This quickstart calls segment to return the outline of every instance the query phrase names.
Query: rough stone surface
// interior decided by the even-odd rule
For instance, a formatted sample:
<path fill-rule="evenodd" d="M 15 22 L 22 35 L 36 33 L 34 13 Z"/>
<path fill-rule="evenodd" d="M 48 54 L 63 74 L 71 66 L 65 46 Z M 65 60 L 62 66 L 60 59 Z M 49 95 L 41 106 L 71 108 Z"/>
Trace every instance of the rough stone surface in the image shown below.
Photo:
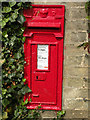
<path fill-rule="evenodd" d="M 88 30 L 88 21 L 86 20 L 77 20 L 73 19 L 75 20 L 66 20 L 66 29 L 71 30 L 77 31 L 78 30 Z"/>
<path fill-rule="evenodd" d="M 71 77 L 72 75 L 72 77 L 76 76 L 77 78 L 81 78 L 87 76 L 88 76 L 88 68 L 81 67 L 83 68 L 77 67 L 70 67 L 72 66 L 68 67 L 70 66 L 65 66 L 64 69 L 64 76 L 67 77 Z"/>
<path fill-rule="evenodd" d="M 80 66 L 78 67 L 86 66 L 87 68 L 88 64 L 88 59 L 84 57 L 86 56 L 84 55 L 80 56 L 78 55 L 76 56 L 65 56 L 65 59 L 64 63 L 66 66 L 70 65 L 71 66 L 75 66 L 73 67 L 78 66 L 76 67 Z M 74 54 L 74 53 L 73 52 L 73 54 Z"/>
<path fill-rule="evenodd" d="M 43 111 L 45 112 L 40 111 L 41 118 L 42 120 L 51 119 L 58 118 L 56 116 L 57 112 L 53 111 Z"/>
<path fill-rule="evenodd" d="M 71 11 L 71 18 L 76 19 L 80 19 L 78 18 L 82 19 L 80 18 L 86 18 L 87 14 L 86 16 L 85 8 L 78 8 L 78 10 L 75 9 L 77 8 L 72 8 Z"/>
<path fill-rule="evenodd" d="M 88 119 L 88 101 L 84 102 L 86 101 L 83 100 L 88 99 L 88 75 L 90 74 L 88 68 L 89 57 L 87 51 L 82 48 L 77 48 L 77 46 L 83 43 L 88 41 L 88 36 L 87 32 L 88 28 L 88 22 L 86 19 L 87 13 L 86 15 L 85 8 L 85 3 L 67 3 L 66 5 L 66 9 L 65 20 L 66 18 L 65 25 L 65 30 L 64 53 L 64 71 L 63 76 L 64 74 L 63 85 L 63 109 L 67 110 L 66 111 L 66 114 L 64 118 L 72 118 L 70 119 L 76 118 L 79 120 L 79 118 L 84 118 Z M 70 112 L 70 110 L 72 111 L 74 112 Z"/>
<path fill-rule="evenodd" d="M 72 32 L 71 36 L 71 40 L 75 42 L 82 42 L 86 41 L 86 39 L 87 33 L 85 32 L 77 32 L 79 33 L 75 32 L 77 33 L 73 32 Z"/>
<path fill-rule="evenodd" d="M 67 2 L 67 8 L 68 6 L 71 7 L 85 7 L 85 2 Z"/>
<path fill-rule="evenodd" d="M 87 31 L 81 32 L 83 31 L 78 32 L 80 31 L 75 31 L 67 30 L 69 31 L 65 32 L 65 40 L 68 40 L 64 42 L 68 44 L 73 43 L 78 44 L 78 43 L 86 41 L 87 42 L 88 41 L 87 38 L 88 36 Z"/>
<path fill-rule="evenodd" d="M 73 120 L 76 118 L 78 119 L 76 120 L 79 120 L 81 118 L 86 118 L 87 120 L 88 116 L 88 111 L 85 112 L 84 110 L 81 110 L 79 113 L 78 110 L 67 110 L 66 113 L 65 117 L 64 118 L 68 119 L 66 118 L 75 118 Z M 71 120 L 72 120 L 73 119 L 71 119 Z"/>
<path fill-rule="evenodd" d="M 66 45 L 66 40 L 65 42 L 64 46 L 65 44 L 64 49 L 64 53 L 65 57 L 64 58 L 67 56 L 80 56 L 84 55 L 84 57 L 86 53 L 87 55 L 87 50 L 84 50 L 82 46 L 82 48 L 78 48 L 76 47 L 80 44 L 78 42 L 76 46 L 74 45 L 76 44 L 69 44 L 71 43 L 67 44 Z M 66 60 L 65 58 L 64 61 Z M 68 40 L 69 42 L 69 39 Z"/>
<path fill-rule="evenodd" d="M 86 15 L 87 16 L 85 11 L 85 7 L 80 8 L 80 7 L 76 9 L 76 7 L 67 7 L 66 10 L 67 10 L 66 15 L 66 19 L 68 20 L 73 19 L 77 20 L 75 19 L 86 19 Z"/>

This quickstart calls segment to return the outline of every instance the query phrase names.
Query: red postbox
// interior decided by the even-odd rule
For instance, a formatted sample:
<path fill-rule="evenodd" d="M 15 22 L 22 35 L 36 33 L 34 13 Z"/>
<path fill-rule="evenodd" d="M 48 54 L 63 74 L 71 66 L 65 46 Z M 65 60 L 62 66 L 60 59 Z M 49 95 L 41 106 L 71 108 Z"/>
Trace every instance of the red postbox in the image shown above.
<path fill-rule="evenodd" d="M 25 96 L 25 100 L 27 97 L 29 101 L 31 98 L 31 102 L 30 103 L 26 105 L 28 109 L 33 109 L 37 107 L 39 105 L 41 105 L 41 109 L 50 110 L 61 110 L 62 104 L 62 89 L 63 69 L 63 50 L 64 30 L 64 15 L 65 9 L 64 5 L 32 5 L 32 8 L 24 10 L 24 15 L 26 19 L 25 24 L 26 28 L 24 32 L 24 35 L 26 38 L 24 45 L 24 49 L 25 59 L 26 63 L 24 67 L 24 77 L 26 78 L 26 82 L 31 90 L 33 91 Z"/>

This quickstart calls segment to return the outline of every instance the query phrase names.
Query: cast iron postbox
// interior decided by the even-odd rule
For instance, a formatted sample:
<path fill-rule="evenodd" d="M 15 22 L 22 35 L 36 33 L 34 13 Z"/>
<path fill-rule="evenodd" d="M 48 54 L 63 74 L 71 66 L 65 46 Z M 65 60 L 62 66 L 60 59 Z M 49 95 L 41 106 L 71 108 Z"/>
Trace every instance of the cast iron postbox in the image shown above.
<path fill-rule="evenodd" d="M 65 9 L 64 5 L 32 5 L 32 8 L 24 10 L 24 15 L 26 19 L 25 24 L 26 28 L 24 32 L 24 35 L 26 38 L 24 45 L 24 49 L 25 59 L 26 63 L 24 67 L 24 77 L 26 78 L 26 82 L 31 90 L 33 91 L 25 96 L 25 100 L 27 98 L 30 100 L 31 97 L 31 101 L 27 106 L 28 109 L 33 109 L 37 107 L 37 106 L 41 104 L 41 109 L 50 110 L 61 110 L 62 102 L 62 88 L 63 68 L 63 49 L 64 29 L 64 13 Z"/>

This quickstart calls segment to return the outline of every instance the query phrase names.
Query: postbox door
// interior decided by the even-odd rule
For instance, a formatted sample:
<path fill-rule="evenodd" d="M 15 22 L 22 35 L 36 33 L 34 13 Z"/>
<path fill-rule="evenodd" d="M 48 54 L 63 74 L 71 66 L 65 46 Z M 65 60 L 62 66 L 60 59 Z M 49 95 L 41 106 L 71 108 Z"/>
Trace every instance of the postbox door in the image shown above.
<path fill-rule="evenodd" d="M 32 87 L 31 85 L 32 93 L 32 103 L 36 103 L 49 104 L 56 104 L 57 88 L 57 73 L 58 75 L 57 68 L 57 56 L 58 58 L 57 53 L 57 44 L 47 44 L 43 43 L 45 44 L 33 44 L 31 45 L 32 51 L 31 49 L 32 53 L 31 51 L 32 55 L 31 57 L 32 62 L 31 66 L 32 70 Z"/>

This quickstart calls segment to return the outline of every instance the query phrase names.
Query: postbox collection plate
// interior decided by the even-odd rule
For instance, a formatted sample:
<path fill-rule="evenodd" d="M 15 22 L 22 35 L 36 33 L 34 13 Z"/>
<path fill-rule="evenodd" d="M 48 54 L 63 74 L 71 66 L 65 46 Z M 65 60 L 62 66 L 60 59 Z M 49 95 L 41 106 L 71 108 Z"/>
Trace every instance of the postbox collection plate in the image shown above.
<path fill-rule="evenodd" d="M 49 47 L 48 46 L 50 45 L 37 45 L 37 69 L 44 70 L 48 70 L 48 61 L 49 53 L 48 50 L 49 52 Z"/>
<path fill-rule="evenodd" d="M 32 5 L 32 8 L 25 10 L 24 11 L 24 15 L 26 18 L 25 24 L 26 28 L 24 32 L 24 35 L 26 38 L 24 45 L 24 51 L 26 64 L 24 66 L 24 76 L 26 79 L 25 85 L 26 84 L 28 84 L 29 88 L 33 91 L 32 92 L 27 94 L 24 96 L 24 100 L 28 98 L 29 101 L 31 98 L 31 101 L 25 106 L 29 109 L 35 109 L 38 105 L 42 105 L 40 109 L 51 110 L 61 110 L 62 106 L 62 90 L 63 70 L 63 49 L 64 29 L 64 13 L 65 9 L 64 5 Z"/>

